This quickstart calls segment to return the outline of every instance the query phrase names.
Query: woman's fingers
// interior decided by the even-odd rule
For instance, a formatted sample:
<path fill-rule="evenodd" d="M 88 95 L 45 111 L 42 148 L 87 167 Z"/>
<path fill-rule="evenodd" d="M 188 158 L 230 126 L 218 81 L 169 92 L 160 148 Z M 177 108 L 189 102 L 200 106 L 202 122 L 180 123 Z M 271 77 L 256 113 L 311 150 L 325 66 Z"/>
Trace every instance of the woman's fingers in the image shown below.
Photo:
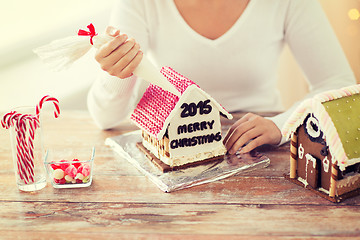
<path fill-rule="evenodd" d="M 131 49 L 126 49 L 123 51 L 127 51 L 117 62 L 113 67 L 115 71 L 112 75 L 118 76 L 119 77 L 123 79 L 129 77 L 138 65 L 140 62 L 142 58 L 142 51 L 140 54 L 140 48 L 139 44 L 135 43 Z M 123 53 L 119 53 L 120 56 Z"/>
<path fill-rule="evenodd" d="M 127 35 L 123 34 L 119 34 L 120 32 L 113 28 L 109 27 L 106 31 L 110 34 L 114 34 L 115 38 L 100 48 L 96 54 L 95 59 L 99 62 L 102 69 L 110 74 L 110 75 L 119 77 L 120 78 L 126 78 L 132 75 L 132 73 L 141 61 L 143 54 L 140 50 L 140 44 L 136 43 L 134 39 L 128 39 Z"/>
<path fill-rule="evenodd" d="M 121 78 L 126 78 L 132 76 L 133 73 L 136 68 L 140 63 L 143 57 L 143 55 L 142 51 L 139 51 L 132 61 L 123 69 L 122 76 Z"/>
<path fill-rule="evenodd" d="M 225 147 L 228 147 L 229 151 L 227 151 L 231 154 L 233 154 L 237 152 L 237 150 L 243 147 L 253 141 L 258 137 L 262 134 L 261 133 L 259 129 L 255 127 L 252 127 L 252 128 L 244 130 L 241 130 L 241 133 L 237 135 L 233 134 L 233 136 L 231 139 L 234 141 L 230 142 L 229 140 L 229 144 Z"/>
<path fill-rule="evenodd" d="M 122 45 L 126 42 L 128 38 L 126 34 L 122 34 L 117 36 L 113 39 L 107 43 L 105 44 L 99 49 L 97 54 L 96 55 L 96 59 L 97 61 L 101 61 L 102 59 L 107 57 L 109 56 Z"/>
<path fill-rule="evenodd" d="M 114 50 L 107 56 L 103 57 L 102 64 L 103 71 L 104 70 L 108 72 L 112 75 L 115 75 L 112 73 L 116 73 L 116 69 L 113 69 L 115 65 L 119 66 L 119 63 L 123 63 L 120 65 L 121 69 L 117 69 L 119 73 L 128 63 L 129 62 L 125 63 L 125 61 L 130 61 L 124 56 L 135 46 L 135 42 L 134 39 L 131 39 L 119 46 Z"/>
<path fill-rule="evenodd" d="M 114 37 L 120 34 L 120 30 L 115 28 L 112 26 L 108 26 L 106 29 L 106 33 L 109 35 Z"/>
<path fill-rule="evenodd" d="M 246 146 L 242 147 L 242 150 L 241 148 L 240 153 L 245 153 L 249 152 L 254 149 L 262 145 L 267 144 L 266 139 L 266 137 L 262 135 L 259 136 L 250 141 Z"/>
<path fill-rule="evenodd" d="M 223 141 L 224 143 L 228 141 L 228 140 L 232 134 L 236 129 L 237 127 L 247 121 L 248 121 L 249 117 L 250 117 L 249 114 L 247 114 L 241 118 L 234 123 L 230 128 L 227 133 Z"/>
<path fill-rule="evenodd" d="M 255 114 L 249 113 L 235 123 L 230 129 L 224 139 L 224 144 L 229 153 L 232 154 L 236 153 L 240 148 L 242 148 L 240 152 L 243 153 L 248 152 L 259 146 L 266 144 L 278 144 L 281 140 L 281 133 L 275 123 L 268 119 L 262 117 Z"/>
<path fill-rule="evenodd" d="M 227 150 L 228 148 L 229 153 L 232 154 L 232 148 L 235 142 L 239 140 L 239 139 L 243 141 L 240 142 L 244 144 L 249 140 L 245 139 L 248 136 L 242 136 L 246 131 L 247 133 L 250 129 L 254 128 L 254 123 L 250 120 L 256 116 L 252 113 L 248 113 L 233 124 L 227 133 L 223 141 L 223 142 L 225 146 Z"/>

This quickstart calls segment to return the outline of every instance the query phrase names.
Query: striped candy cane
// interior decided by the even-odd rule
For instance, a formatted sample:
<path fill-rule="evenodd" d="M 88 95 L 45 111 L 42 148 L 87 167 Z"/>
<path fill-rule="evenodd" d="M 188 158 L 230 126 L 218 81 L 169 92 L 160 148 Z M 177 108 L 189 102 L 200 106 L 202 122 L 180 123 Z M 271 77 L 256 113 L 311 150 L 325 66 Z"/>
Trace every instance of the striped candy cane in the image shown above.
<path fill-rule="evenodd" d="M 30 167 L 28 161 L 28 155 L 26 154 L 27 144 L 25 144 L 26 132 L 26 120 L 24 119 L 29 118 L 21 114 L 16 112 L 16 111 L 12 111 L 6 114 L 5 114 L 1 122 L 2 127 L 8 129 L 13 126 L 16 134 L 16 147 L 17 165 L 18 169 L 17 170 L 19 177 L 27 184 L 34 180 L 31 174 L 33 171 Z"/>
<path fill-rule="evenodd" d="M 17 111 L 12 111 L 8 113 L 4 115 L 4 116 L 1 122 L 3 128 L 8 129 L 12 126 L 14 126 L 15 122 L 21 115 L 22 114 L 15 112 Z"/>
<path fill-rule="evenodd" d="M 29 178 L 30 183 L 34 182 L 34 149 L 33 140 L 32 136 L 35 136 L 35 132 L 36 128 L 30 124 L 33 120 L 38 118 L 36 116 L 27 114 L 23 114 L 18 120 L 16 125 L 17 129 L 17 132 L 20 138 L 19 141 L 18 147 L 22 148 L 23 150 L 23 163 L 25 164 L 26 168 L 26 174 Z M 29 135 L 29 137 L 26 136 Z"/>
<path fill-rule="evenodd" d="M 34 157 L 34 151 L 33 153 L 34 146 L 33 141 L 34 141 L 36 129 L 40 127 L 40 123 L 38 118 L 36 117 L 32 117 L 29 122 L 29 136 L 28 140 L 29 152 L 30 153 L 32 160 Z"/>
<path fill-rule="evenodd" d="M 36 115 L 39 116 L 39 115 L 44 103 L 49 101 L 52 102 L 53 102 L 55 109 L 54 114 L 55 118 L 58 118 L 60 114 L 59 101 L 55 98 L 48 95 L 45 95 L 40 101 L 36 107 Z"/>
<path fill-rule="evenodd" d="M 60 113 L 59 103 L 57 99 L 46 94 L 41 100 L 35 109 L 35 114 L 22 114 L 12 111 L 4 115 L 1 121 L 2 128 L 8 129 L 13 126 L 16 134 L 16 142 L 17 172 L 21 180 L 26 184 L 33 183 L 35 178 L 34 177 L 34 142 L 35 134 L 36 130 L 40 127 L 40 122 L 39 118 L 42 107 L 45 102 L 50 101 L 54 103 L 55 109 L 54 114 L 57 119 Z"/>
<path fill-rule="evenodd" d="M 34 116 L 30 117 L 28 122 L 29 126 L 29 130 L 28 133 L 29 137 L 27 139 L 27 144 L 28 148 L 27 148 L 29 156 L 30 161 L 29 164 L 30 164 L 32 168 L 30 169 L 34 169 L 34 162 L 33 164 L 34 156 L 34 143 L 35 134 L 36 130 L 40 127 L 40 123 L 38 118 Z"/>
<path fill-rule="evenodd" d="M 26 129 L 27 131 L 26 123 L 26 119 L 25 115 L 21 115 L 17 120 L 15 125 L 16 139 L 17 144 L 16 145 L 18 164 L 18 166 L 21 166 L 21 172 L 23 176 L 25 184 L 28 184 L 29 182 L 33 182 L 33 179 L 31 175 L 32 170 L 30 165 L 29 167 L 29 155 L 27 149 L 28 147 L 26 141 Z"/>

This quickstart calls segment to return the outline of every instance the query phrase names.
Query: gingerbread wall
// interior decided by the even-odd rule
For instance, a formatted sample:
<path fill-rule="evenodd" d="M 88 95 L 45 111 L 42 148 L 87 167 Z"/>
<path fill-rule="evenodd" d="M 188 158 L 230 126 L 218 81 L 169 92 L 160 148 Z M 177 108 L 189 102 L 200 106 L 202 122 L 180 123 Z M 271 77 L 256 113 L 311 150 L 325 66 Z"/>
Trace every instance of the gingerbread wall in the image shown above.
<path fill-rule="evenodd" d="M 307 180 L 309 185 L 315 189 L 321 187 L 325 189 L 325 190 L 329 190 L 330 186 L 331 168 L 331 157 L 330 152 L 327 157 L 329 164 L 325 167 L 323 160 L 326 157 L 322 156 L 320 152 L 324 145 L 316 142 L 311 141 L 306 134 L 304 129 L 304 125 L 299 127 L 297 137 L 298 135 L 298 150 L 301 146 L 303 149 L 303 155 L 298 154 L 297 163 L 297 170 L 298 176 L 305 180 Z M 313 170 L 317 172 L 312 173 L 309 171 L 313 171 L 312 166 L 311 168 L 312 163 L 307 164 L 306 154 L 310 154 L 317 159 L 316 164 L 315 170 Z"/>

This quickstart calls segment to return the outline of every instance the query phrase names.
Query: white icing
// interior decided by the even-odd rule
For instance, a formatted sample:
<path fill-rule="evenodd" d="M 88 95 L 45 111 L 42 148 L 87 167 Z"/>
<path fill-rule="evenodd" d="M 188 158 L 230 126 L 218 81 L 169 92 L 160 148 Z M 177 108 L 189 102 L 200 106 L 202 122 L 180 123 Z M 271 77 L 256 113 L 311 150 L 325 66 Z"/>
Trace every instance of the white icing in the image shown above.
<path fill-rule="evenodd" d="M 306 174 L 305 179 L 306 177 L 306 181 L 308 181 L 308 166 L 310 161 L 311 161 L 313 165 L 313 169 L 317 168 L 316 167 L 316 160 L 311 154 L 307 154 L 305 155 L 306 159 L 306 168 L 305 170 Z M 311 174 L 315 173 L 313 171 L 315 170 L 311 170 L 310 174 Z"/>
<path fill-rule="evenodd" d="M 319 137 L 321 133 L 318 120 L 312 116 L 310 116 L 306 122 L 306 128 L 309 135 L 314 138 L 318 138 Z M 315 129 L 313 125 L 317 126 L 315 127 Z"/>
<path fill-rule="evenodd" d="M 328 196 L 330 192 L 327 190 L 323 188 L 318 188 L 318 190 L 327 194 Z"/>
<path fill-rule="evenodd" d="M 298 181 L 299 181 L 304 184 L 304 187 L 307 187 L 308 183 L 306 180 L 300 177 L 298 177 Z"/>
<path fill-rule="evenodd" d="M 323 160 L 323 164 L 324 172 L 329 172 L 329 164 L 330 162 L 326 156 Z"/>
<path fill-rule="evenodd" d="M 314 170 L 316 167 L 316 160 L 311 154 L 307 154 L 305 155 L 307 162 L 306 160 L 306 165 L 308 165 L 310 161 L 312 161 Z"/>
<path fill-rule="evenodd" d="M 213 101 L 210 101 L 210 105 L 212 108 L 211 112 L 207 114 L 200 114 L 198 111 L 195 116 L 190 116 L 183 118 L 180 116 L 183 109 L 182 108 L 178 109 L 176 113 L 173 117 L 168 129 L 169 138 L 170 142 L 170 146 L 169 150 L 170 156 L 173 159 L 185 156 L 193 157 L 197 154 L 200 154 L 210 152 L 223 146 L 222 140 L 216 141 L 215 140 L 210 143 L 202 144 L 197 144 L 194 146 L 187 146 L 183 147 L 171 148 L 171 142 L 175 140 L 180 140 L 186 138 L 191 138 L 197 136 L 209 135 L 214 134 L 221 133 L 221 126 L 219 110 L 218 110 Z M 201 92 L 194 89 L 191 93 L 191 97 L 188 98 L 188 101 L 182 101 L 188 104 L 193 103 L 197 103 L 209 99 Z M 183 132 L 179 133 L 178 130 L 179 126 L 188 126 L 194 123 L 199 123 L 204 121 L 206 128 L 190 132 Z"/>
<path fill-rule="evenodd" d="M 301 143 L 298 149 L 298 155 L 300 159 L 303 159 L 304 152 L 304 148 Z"/>

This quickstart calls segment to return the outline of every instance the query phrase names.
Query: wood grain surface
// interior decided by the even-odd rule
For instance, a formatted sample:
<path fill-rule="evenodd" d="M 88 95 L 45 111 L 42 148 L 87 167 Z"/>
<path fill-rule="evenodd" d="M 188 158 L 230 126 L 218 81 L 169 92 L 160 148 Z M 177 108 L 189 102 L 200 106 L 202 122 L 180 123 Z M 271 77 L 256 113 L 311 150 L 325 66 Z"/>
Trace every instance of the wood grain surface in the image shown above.
<path fill-rule="evenodd" d="M 78 189 L 54 189 L 49 182 L 43 190 L 28 193 L 20 191 L 16 188 L 8 129 L 0 129 L 0 239 L 185 239 L 339 239 L 360 239 L 360 197 L 349 199 L 339 204 L 332 203 L 284 179 L 283 174 L 289 172 L 289 144 L 279 147 L 262 147 L 258 149 L 271 159 L 271 164 L 266 168 L 231 177 L 223 180 L 170 193 L 163 193 L 149 180 L 103 143 L 106 138 L 137 129 L 133 126 L 128 126 L 118 129 L 103 131 L 98 129 L 86 111 L 64 111 L 59 121 L 49 120 L 45 126 L 46 140 L 53 146 L 63 148 L 95 146 L 96 150 L 93 182 L 90 187 Z M 234 120 L 224 120 L 224 124 L 230 125 L 243 114 L 237 113 Z"/>

